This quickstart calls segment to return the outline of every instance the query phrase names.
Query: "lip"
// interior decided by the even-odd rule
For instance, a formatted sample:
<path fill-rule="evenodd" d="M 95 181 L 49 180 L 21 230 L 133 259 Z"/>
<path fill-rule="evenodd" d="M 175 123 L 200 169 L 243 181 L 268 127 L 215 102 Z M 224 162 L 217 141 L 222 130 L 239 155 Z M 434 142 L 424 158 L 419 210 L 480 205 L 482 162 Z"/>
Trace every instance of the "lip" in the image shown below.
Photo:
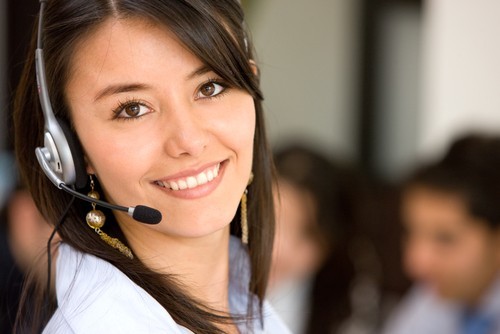
<path fill-rule="evenodd" d="M 199 168 L 186 170 L 163 179 L 157 180 L 152 183 L 155 187 L 165 193 L 174 197 L 186 199 L 194 199 L 206 196 L 213 192 L 218 186 L 224 176 L 228 160 L 226 160 L 219 162 L 214 162 L 203 165 Z M 163 187 L 157 184 L 156 181 L 160 181 L 165 183 L 197 175 L 202 172 L 219 164 L 220 164 L 218 175 L 210 182 L 192 188 L 173 190 L 168 187 Z"/>

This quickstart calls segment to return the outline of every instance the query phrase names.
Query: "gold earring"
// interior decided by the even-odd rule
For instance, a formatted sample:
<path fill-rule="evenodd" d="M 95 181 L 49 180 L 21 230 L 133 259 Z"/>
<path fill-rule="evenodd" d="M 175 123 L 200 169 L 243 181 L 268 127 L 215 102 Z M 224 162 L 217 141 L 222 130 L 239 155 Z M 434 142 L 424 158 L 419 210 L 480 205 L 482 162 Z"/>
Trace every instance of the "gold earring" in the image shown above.
<path fill-rule="evenodd" d="M 242 196 L 240 205 L 241 205 L 240 209 L 242 237 L 242 243 L 246 245 L 248 242 L 249 235 L 248 230 L 247 208 L 247 199 L 248 189 L 245 189 L 245 190 Z M 247 186 L 251 184 L 253 180 L 253 173 L 251 173 L 250 176 Z"/>
<path fill-rule="evenodd" d="M 89 226 L 100 236 L 100 238 L 110 246 L 116 249 L 129 258 L 133 260 L 133 255 L 130 249 L 126 246 L 119 240 L 116 238 L 111 237 L 101 230 L 104 225 L 106 218 L 104 214 L 101 210 L 96 210 L 96 203 L 92 203 L 92 210 L 87 213 L 86 217 L 86 221 Z M 99 193 L 94 189 L 95 185 L 91 174 L 90 176 L 90 184 L 91 190 L 88 194 L 88 196 L 97 200 L 100 198 Z"/>

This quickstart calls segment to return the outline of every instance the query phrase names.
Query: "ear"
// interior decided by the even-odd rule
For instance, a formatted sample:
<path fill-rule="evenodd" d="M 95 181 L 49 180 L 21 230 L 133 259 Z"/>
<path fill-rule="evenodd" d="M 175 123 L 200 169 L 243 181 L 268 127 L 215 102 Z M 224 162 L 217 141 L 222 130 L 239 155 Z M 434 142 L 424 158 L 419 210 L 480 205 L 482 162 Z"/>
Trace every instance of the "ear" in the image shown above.
<path fill-rule="evenodd" d="M 255 76 L 260 77 L 260 71 L 258 66 L 254 60 L 252 58 L 249 62 L 253 72 Z"/>

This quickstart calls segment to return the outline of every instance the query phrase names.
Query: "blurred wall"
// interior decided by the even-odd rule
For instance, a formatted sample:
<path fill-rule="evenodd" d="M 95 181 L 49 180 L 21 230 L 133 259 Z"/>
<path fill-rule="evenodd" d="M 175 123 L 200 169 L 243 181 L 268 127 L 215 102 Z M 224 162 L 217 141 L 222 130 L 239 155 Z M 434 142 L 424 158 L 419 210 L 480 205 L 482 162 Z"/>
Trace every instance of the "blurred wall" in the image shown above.
<path fill-rule="evenodd" d="M 373 107 L 376 111 L 373 127 L 374 134 L 373 143 L 374 168 L 378 174 L 386 179 L 397 180 L 411 169 L 416 162 L 417 123 L 420 106 L 421 40 L 422 19 L 420 5 L 412 2 L 397 2 L 389 6 L 384 6 L 379 9 L 375 24 L 377 45 L 373 63 L 375 68 L 373 89 L 375 97 Z"/>
<path fill-rule="evenodd" d="M 257 50 L 257 60 L 262 73 L 262 88 L 266 98 L 264 106 L 266 111 L 271 141 L 276 146 L 289 140 L 301 140 L 319 145 L 327 154 L 351 158 L 356 156 L 358 142 L 356 107 L 356 94 L 358 73 L 359 25 L 359 0 L 263 0 L 249 6 L 247 18 Z"/>
<path fill-rule="evenodd" d="M 425 5 L 424 55 L 422 109 L 419 114 L 417 146 L 419 154 L 426 158 L 442 152 L 454 136 L 469 130 L 493 131 L 500 135 L 500 0 L 428 0 Z"/>

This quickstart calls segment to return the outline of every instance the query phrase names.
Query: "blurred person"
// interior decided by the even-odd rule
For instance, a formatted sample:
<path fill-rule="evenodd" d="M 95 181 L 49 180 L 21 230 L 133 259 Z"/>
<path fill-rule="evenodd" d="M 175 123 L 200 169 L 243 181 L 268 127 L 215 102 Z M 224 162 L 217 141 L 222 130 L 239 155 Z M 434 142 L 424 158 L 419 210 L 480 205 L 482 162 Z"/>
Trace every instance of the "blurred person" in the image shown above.
<path fill-rule="evenodd" d="M 277 310 L 294 333 L 322 333 L 337 332 L 341 326 L 351 315 L 351 286 L 355 275 L 354 266 L 349 255 L 349 248 L 351 237 L 353 202 L 351 195 L 353 189 L 352 178 L 347 169 L 337 165 L 319 153 L 302 145 L 292 144 L 276 152 L 275 159 L 278 175 L 278 186 L 275 192 L 276 202 L 277 223 L 270 284 L 270 299 Z"/>
<path fill-rule="evenodd" d="M 0 333 L 11 333 L 15 318 L 25 275 L 46 270 L 46 266 L 40 266 L 40 257 L 45 255 L 46 243 L 52 231 L 49 225 L 42 217 L 37 209 L 31 196 L 27 190 L 19 188 L 13 191 L 10 195 L 5 206 L 1 211 L 0 244 L 0 311 Z"/>
<path fill-rule="evenodd" d="M 14 161 L 11 155 L 5 152 L 0 152 L 0 333 L 11 333 L 17 307 L 22 283 L 22 275 L 20 270 L 14 261 L 8 240 L 7 211 L 7 203 L 15 185 Z"/>
<path fill-rule="evenodd" d="M 12 155 L 6 151 L 0 151 L 0 208 L 4 208 L 5 205 L 13 189 L 15 188 L 17 180 L 16 176 L 14 159 Z"/>
<path fill-rule="evenodd" d="M 52 232 L 52 228 L 43 218 L 36 206 L 29 192 L 25 189 L 20 188 L 14 191 L 7 205 L 7 216 L 9 247 L 16 264 L 25 273 L 37 266 L 39 255 L 45 255 L 47 240 Z M 44 267 L 37 269 L 46 270 Z"/>
<path fill-rule="evenodd" d="M 37 266 L 40 256 L 45 254 L 47 240 L 52 230 L 37 209 L 31 196 L 28 191 L 16 186 L 17 180 L 13 159 L 3 154 L 0 172 L 1 195 L 2 199 L 0 214 L 0 333 L 10 333 L 12 330 L 25 275 L 32 270 L 46 269 Z"/>
<path fill-rule="evenodd" d="M 409 179 L 404 188 L 402 203 L 402 215 L 406 229 L 405 258 L 405 270 L 417 283 L 388 322 L 384 332 L 398 334 L 458 334 L 500 334 L 500 137 L 490 137 L 482 135 L 469 135 L 456 141 L 441 160 L 419 169 Z"/>
<path fill-rule="evenodd" d="M 11 333 L 12 331 L 17 309 L 19 303 L 19 299 L 23 282 L 23 275 L 20 269 L 15 263 L 9 246 L 6 222 L 6 208 L 2 208 L 0 215 L 1 222 L 0 227 L 0 333 Z"/>

